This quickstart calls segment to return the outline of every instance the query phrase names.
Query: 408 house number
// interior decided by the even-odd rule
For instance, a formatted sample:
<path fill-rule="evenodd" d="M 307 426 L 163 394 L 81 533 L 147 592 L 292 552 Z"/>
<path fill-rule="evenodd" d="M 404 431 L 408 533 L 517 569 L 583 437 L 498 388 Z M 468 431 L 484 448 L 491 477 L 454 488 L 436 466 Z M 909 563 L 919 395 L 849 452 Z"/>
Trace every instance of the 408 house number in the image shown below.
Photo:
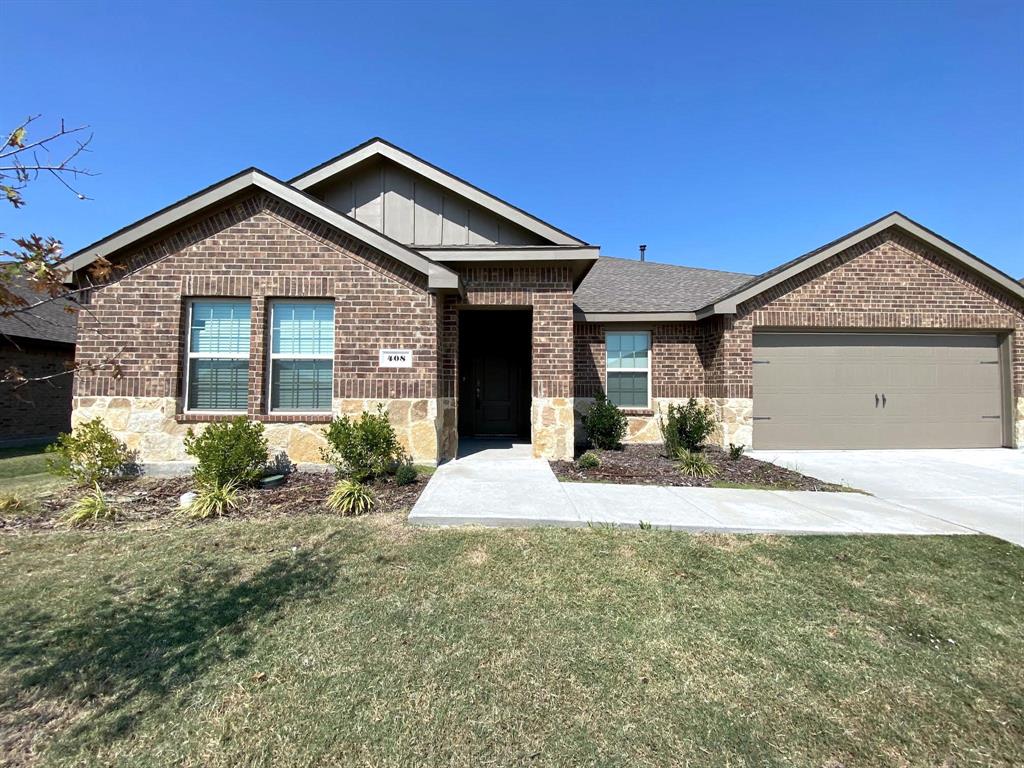
<path fill-rule="evenodd" d="M 383 349 L 379 351 L 379 367 L 402 368 L 411 368 L 413 361 L 413 355 L 411 350 L 387 349 Z"/>

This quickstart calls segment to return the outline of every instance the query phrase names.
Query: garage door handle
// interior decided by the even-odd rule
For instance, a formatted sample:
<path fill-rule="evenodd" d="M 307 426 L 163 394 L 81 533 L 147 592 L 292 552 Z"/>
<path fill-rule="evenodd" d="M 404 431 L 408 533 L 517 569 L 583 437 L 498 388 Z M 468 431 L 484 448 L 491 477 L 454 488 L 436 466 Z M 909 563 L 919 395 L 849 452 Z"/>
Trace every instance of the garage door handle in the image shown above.
<path fill-rule="evenodd" d="M 882 404 L 883 410 L 886 406 L 886 396 L 883 392 L 882 397 Z"/>
<path fill-rule="evenodd" d="M 877 410 L 877 408 L 879 404 L 879 396 L 876 392 L 874 396 L 875 398 L 875 406 Z"/>

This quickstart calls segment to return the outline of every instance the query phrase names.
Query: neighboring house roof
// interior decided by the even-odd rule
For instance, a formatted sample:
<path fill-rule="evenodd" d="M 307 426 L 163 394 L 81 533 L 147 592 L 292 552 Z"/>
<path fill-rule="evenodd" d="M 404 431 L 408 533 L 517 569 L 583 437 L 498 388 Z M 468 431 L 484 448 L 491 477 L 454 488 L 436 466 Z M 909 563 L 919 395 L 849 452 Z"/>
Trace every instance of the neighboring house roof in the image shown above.
<path fill-rule="evenodd" d="M 1012 294 L 1024 300 L 1024 287 L 1019 282 L 965 250 L 898 212 L 894 211 L 840 238 L 768 271 L 716 299 L 701 311 L 701 315 L 728 313 L 734 313 L 738 305 L 791 278 L 841 252 L 891 227 L 897 227 L 924 242 L 954 261 L 1008 290 Z"/>
<path fill-rule="evenodd" d="M 375 230 L 331 208 L 309 195 L 288 185 L 256 168 L 250 168 L 196 193 L 112 234 L 105 238 L 71 255 L 62 264 L 69 271 L 79 270 L 100 257 L 106 257 L 244 191 L 251 189 L 259 189 L 285 202 L 367 244 L 426 275 L 430 288 L 459 288 L 458 274 L 443 265 L 438 264 Z"/>
<path fill-rule="evenodd" d="M 629 315 L 643 314 L 645 320 L 696 320 L 694 313 L 720 296 L 751 280 L 752 275 L 611 257 L 600 257 L 574 293 L 574 301 L 577 314 L 588 320 L 607 320 L 630 319 Z M 652 313 L 665 317 L 651 317 Z"/>
<path fill-rule="evenodd" d="M 71 344 L 75 344 L 77 323 L 77 313 L 65 311 L 70 307 L 77 307 L 77 303 L 64 299 L 47 300 L 49 294 L 36 292 L 25 278 L 15 277 L 9 282 L 5 283 L 5 287 L 25 300 L 30 308 L 25 308 L 6 316 L 0 313 L 0 337 L 7 336 Z M 39 302 L 45 302 L 32 307 Z"/>
<path fill-rule="evenodd" d="M 310 189 L 357 165 L 378 157 L 386 158 L 414 172 L 492 212 L 557 245 L 587 245 L 586 242 L 571 235 L 513 205 L 422 159 L 380 138 L 376 137 L 289 180 L 289 184 L 300 190 Z"/>

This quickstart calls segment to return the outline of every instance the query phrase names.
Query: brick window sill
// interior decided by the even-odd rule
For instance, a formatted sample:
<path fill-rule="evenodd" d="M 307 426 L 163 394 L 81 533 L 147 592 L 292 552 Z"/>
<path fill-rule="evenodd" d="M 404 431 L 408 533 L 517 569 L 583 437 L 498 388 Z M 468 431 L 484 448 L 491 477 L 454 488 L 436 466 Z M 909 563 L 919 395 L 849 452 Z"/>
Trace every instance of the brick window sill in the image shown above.
<path fill-rule="evenodd" d="M 225 422 L 230 421 L 240 416 L 244 416 L 250 420 L 265 423 L 292 423 L 315 424 L 329 424 L 334 416 L 330 413 L 316 414 L 212 414 L 179 413 L 175 415 L 176 423 L 191 424 Z"/>
<path fill-rule="evenodd" d="M 626 416 L 652 416 L 656 414 L 653 409 L 627 408 L 623 408 L 622 411 Z"/>

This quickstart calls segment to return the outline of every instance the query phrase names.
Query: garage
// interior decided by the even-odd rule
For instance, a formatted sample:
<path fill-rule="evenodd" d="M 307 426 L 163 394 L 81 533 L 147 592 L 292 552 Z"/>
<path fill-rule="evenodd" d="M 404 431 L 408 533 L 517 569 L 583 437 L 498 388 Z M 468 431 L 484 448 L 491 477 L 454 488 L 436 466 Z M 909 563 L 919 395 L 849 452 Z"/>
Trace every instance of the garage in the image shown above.
<path fill-rule="evenodd" d="M 996 334 L 918 333 L 764 332 L 754 334 L 753 363 L 754 416 L 753 445 L 760 449 L 982 448 L 1003 446 L 1003 380 L 999 338 Z"/>

